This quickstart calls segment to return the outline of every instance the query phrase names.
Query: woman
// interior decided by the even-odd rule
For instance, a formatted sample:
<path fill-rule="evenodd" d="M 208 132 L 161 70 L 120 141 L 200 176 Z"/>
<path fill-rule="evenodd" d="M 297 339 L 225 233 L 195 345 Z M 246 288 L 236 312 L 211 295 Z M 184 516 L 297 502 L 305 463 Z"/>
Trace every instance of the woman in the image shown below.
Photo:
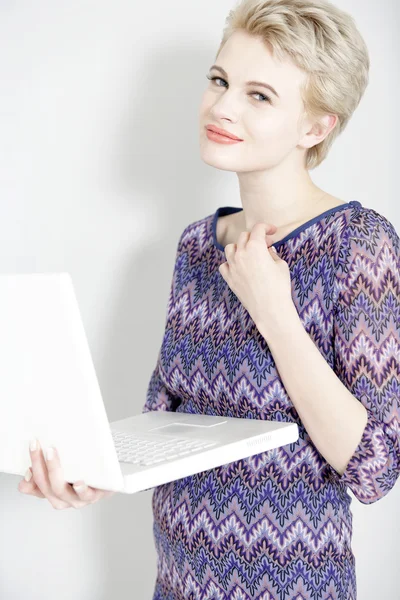
<path fill-rule="evenodd" d="M 211 166 L 238 174 L 242 208 L 225 207 L 186 227 L 179 240 L 166 319 L 165 333 L 142 412 L 160 410 L 297 422 L 301 435 L 296 443 L 155 487 L 152 500 L 158 571 L 153 600 L 220 598 L 285 600 L 296 599 L 356 599 L 355 560 L 351 549 L 352 519 L 350 490 L 364 505 L 378 501 L 393 488 L 400 471 L 400 378 L 400 240 L 392 224 L 382 215 L 357 201 L 345 202 L 321 190 L 312 182 L 308 172 L 323 162 L 334 139 L 343 131 L 367 87 L 369 62 L 367 49 L 351 17 L 331 4 L 320 1 L 271 0 L 267 1 L 245 0 L 231 12 L 200 108 L 200 145 L 202 159 Z M 210 131 L 221 130 L 240 141 L 216 135 Z"/>
<path fill-rule="evenodd" d="M 142 412 L 159 410 L 296 422 L 300 433 L 298 442 L 155 487 L 152 498 L 158 567 L 153 600 L 173 599 L 356 600 L 355 560 L 351 549 L 352 521 L 350 489 L 359 501 L 369 505 L 386 495 L 394 486 L 400 471 L 400 239 L 392 224 L 382 215 L 357 201 L 343 202 L 313 184 L 308 172 L 323 162 L 335 138 L 342 132 L 360 101 L 368 83 L 369 53 L 351 17 L 331 4 L 317 0 L 245 0 L 231 12 L 200 108 L 200 143 L 202 160 L 216 168 L 238 173 L 242 208 L 224 207 L 185 228 L 179 239 L 166 319 L 165 333 Z M 58 453 L 46 464 L 39 448 L 32 451 L 32 479 L 19 485 L 20 491 L 49 499 L 55 508 L 86 506 L 110 493 L 89 488 L 76 492 L 62 480 Z M 216 128 L 239 139 L 230 141 L 209 131 Z"/>

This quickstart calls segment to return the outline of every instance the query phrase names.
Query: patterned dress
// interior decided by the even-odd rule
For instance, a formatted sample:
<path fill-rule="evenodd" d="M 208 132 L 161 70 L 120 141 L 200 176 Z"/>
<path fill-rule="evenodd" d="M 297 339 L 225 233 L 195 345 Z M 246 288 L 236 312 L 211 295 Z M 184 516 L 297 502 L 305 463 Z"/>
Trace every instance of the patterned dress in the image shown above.
<path fill-rule="evenodd" d="M 317 450 L 304 427 L 280 377 L 268 346 L 249 314 L 219 273 L 218 266 L 226 260 L 223 247 L 216 240 L 217 217 L 243 209 L 227 206 L 185 228 L 179 240 L 166 316 L 165 332 L 142 412 L 159 410 L 298 423 L 300 435 L 297 442 L 155 487 L 152 496 L 157 569 L 153 600 L 329 600 L 356 600 L 355 559 L 351 549 L 352 529 L 351 493 L 363 504 L 374 503 L 386 495 L 395 484 L 400 472 L 400 239 L 389 219 L 353 200 L 329 210 L 302 225 L 273 245 L 290 267 L 292 297 L 303 325 L 338 378 L 367 409 L 368 420 L 360 442 L 341 477 Z"/>

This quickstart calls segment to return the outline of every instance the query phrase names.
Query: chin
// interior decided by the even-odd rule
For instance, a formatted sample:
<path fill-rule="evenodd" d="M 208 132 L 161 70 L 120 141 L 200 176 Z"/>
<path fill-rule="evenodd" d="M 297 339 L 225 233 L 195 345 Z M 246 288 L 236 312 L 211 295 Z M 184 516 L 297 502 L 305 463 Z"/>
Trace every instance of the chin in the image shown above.
<path fill-rule="evenodd" d="M 243 166 L 242 161 L 233 158 L 227 152 L 232 151 L 232 146 L 227 146 L 225 147 L 221 145 L 221 148 L 210 149 L 201 144 L 200 149 L 200 159 L 206 164 L 217 169 L 227 171 L 235 172 Z"/>
<path fill-rule="evenodd" d="M 202 155 L 201 158 L 204 163 L 219 170 L 229 171 L 230 172 L 237 172 L 237 168 L 233 165 L 229 163 L 229 161 L 221 157 L 220 159 L 214 157 L 206 156 Z"/>

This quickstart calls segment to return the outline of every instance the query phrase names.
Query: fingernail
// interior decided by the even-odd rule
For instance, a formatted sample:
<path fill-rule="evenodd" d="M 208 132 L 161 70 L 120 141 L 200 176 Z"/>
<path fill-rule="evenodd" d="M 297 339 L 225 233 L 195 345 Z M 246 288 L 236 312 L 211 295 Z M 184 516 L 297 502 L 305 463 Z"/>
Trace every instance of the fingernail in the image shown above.
<path fill-rule="evenodd" d="M 73 484 L 74 489 L 79 492 L 83 491 L 84 490 L 86 486 L 83 484 L 79 485 L 75 484 Z"/>
<path fill-rule="evenodd" d="M 32 473 L 29 467 L 28 470 L 26 472 L 25 477 L 24 477 L 26 481 L 30 481 L 30 480 L 32 477 Z"/>
<path fill-rule="evenodd" d="M 54 452 L 52 447 L 48 447 L 46 451 L 46 459 L 49 461 L 53 459 L 53 456 Z"/>
<path fill-rule="evenodd" d="M 36 450 L 36 448 L 37 444 L 36 439 L 32 439 L 34 440 L 31 440 L 30 445 L 30 451 L 32 451 L 32 452 Z"/>

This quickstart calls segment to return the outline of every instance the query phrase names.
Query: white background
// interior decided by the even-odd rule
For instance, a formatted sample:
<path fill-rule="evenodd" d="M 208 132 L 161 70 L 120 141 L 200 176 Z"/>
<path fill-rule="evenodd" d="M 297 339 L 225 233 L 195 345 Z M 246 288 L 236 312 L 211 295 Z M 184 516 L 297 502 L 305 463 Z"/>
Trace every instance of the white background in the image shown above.
<path fill-rule="evenodd" d="M 220 206 L 241 206 L 236 174 L 207 167 L 199 158 L 198 111 L 209 67 L 213 64 L 227 14 L 234 5 L 233 0 L 161 1 L 22 1 L 0 0 L 0 272 L 42 272 L 67 271 L 71 273 L 110 422 L 141 412 L 149 379 L 161 344 L 176 247 L 180 234 L 188 224 L 213 213 Z M 133 495 L 117 495 L 81 510 L 55 511 L 47 501 L 18 493 L 19 476 L 0 474 L 0 599 L 5 600 L 66 600 L 151 599 L 157 571 L 152 528 L 151 491 Z M 361 0 L 335 2 L 353 15 L 369 49 L 372 62 L 369 87 L 345 132 L 335 143 L 327 159 L 311 176 L 317 185 L 345 201 L 356 200 L 386 216 L 400 232 L 398 168 L 400 46 L 397 28 L 400 12 L 395 0 L 366 4 Z M 357 559 L 358 600 L 382 600 L 398 598 L 397 565 L 400 483 L 388 496 L 368 507 L 353 499 L 354 526 L 353 549 Z"/>

